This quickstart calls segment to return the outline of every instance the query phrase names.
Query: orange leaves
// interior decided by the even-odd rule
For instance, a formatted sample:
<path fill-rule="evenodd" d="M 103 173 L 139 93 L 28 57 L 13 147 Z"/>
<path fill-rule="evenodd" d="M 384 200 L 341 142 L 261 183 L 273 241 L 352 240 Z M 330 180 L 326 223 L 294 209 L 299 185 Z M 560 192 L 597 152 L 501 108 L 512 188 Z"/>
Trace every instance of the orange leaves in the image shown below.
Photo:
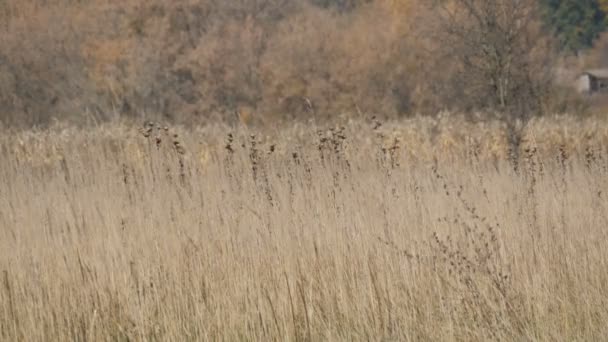
<path fill-rule="evenodd" d="M 608 0 L 598 0 L 599 5 L 601 9 L 604 13 L 608 13 Z"/>
<path fill-rule="evenodd" d="M 124 40 L 95 40 L 84 44 L 82 50 L 83 54 L 91 68 L 91 75 L 96 82 L 102 84 L 106 76 L 110 73 L 112 69 L 119 67 L 120 62 L 124 61 L 125 56 L 129 48 L 129 42 Z"/>
<path fill-rule="evenodd" d="M 417 0 L 377 0 L 380 4 L 394 13 L 401 16 L 407 15 Z"/>

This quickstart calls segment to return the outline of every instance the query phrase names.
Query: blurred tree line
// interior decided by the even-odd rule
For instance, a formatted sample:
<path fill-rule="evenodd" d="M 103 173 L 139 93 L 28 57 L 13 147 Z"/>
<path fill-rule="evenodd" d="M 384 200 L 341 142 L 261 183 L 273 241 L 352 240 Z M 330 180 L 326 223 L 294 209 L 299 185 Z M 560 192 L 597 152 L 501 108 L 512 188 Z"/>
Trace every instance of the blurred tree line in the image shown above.
<path fill-rule="evenodd" d="M 229 122 L 260 123 L 313 118 L 320 120 L 334 116 L 372 114 L 395 116 L 455 109 L 470 112 L 493 109 L 506 113 L 538 113 L 551 106 L 551 66 L 558 54 L 577 52 L 591 46 L 606 24 L 607 0 L 255 0 L 23 0 L 0 2 L 0 120 L 4 125 L 17 126 L 46 125 L 56 120 L 89 123 L 101 122 L 119 117 L 152 117 L 185 123 L 219 120 Z"/>
<path fill-rule="evenodd" d="M 561 47 L 575 53 L 588 48 L 592 47 L 593 43 L 606 28 L 606 10 L 608 10 L 608 0 L 541 0 L 541 5 L 544 11 L 544 19 L 553 31 L 559 41 Z"/>

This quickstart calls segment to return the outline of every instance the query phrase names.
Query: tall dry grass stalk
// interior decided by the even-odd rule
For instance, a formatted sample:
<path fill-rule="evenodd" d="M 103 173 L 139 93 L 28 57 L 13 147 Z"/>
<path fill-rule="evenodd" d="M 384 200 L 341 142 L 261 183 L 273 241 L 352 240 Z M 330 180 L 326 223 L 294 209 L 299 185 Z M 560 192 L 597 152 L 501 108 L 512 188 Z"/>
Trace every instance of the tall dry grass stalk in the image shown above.
<path fill-rule="evenodd" d="M 246 340 L 316 341 L 321 340 L 478 340 L 550 341 L 601 340 L 608 336 L 608 153 L 608 131 L 604 122 L 550 119 L 530 123 L 518 161 L 508 161 L 507 140 L 499 124 L 472 124 L 453 118 L 386 122 L 352 122 L 332 129 L 295 126 L 280 132 L 255 132 L 218 127 L 188 130 L 149 123 L 140 129 L 115 124 L 88 130 L 67 128 L 38 132 L 4 133 L 0 139 L 0 340 L 10 341 L 91 340 L 127 341 Z"/>

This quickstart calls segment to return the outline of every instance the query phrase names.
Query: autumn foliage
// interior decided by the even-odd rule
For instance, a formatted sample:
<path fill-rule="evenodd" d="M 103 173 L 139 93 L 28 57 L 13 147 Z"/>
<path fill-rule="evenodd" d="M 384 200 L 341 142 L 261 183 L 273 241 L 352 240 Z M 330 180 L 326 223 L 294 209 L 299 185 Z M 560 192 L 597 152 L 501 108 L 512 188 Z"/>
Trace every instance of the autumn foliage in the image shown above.
<path fill-rule="evenodd" d="M 202 123 L 210 121 L 264 123 L 286 120 L 365 115 L 397 116 L 418 113 L 433 113 L 461 105 L 463 86 L 453 82 L 462 80 L 462 65 L 436 33 L 442 19 L 436 4 L 458 4 L 458 1 L 382 0 L 252 0 L 230 1 L 206 0 L 87 0 L 24 0 L 0 3 L 0 94 L 1 122 L 5 125 L 16 126 L 46 125 L 56 120 L 80 123 L 96 123 L 124 117 L 163 119 L 174 122 Z M 464 109 L 471 110 L 469 103 L 464 103 Z"/>
<path fill-rule="evenodd" d="M 403 37 L 407 29 L 402 16 L 392 12 L 406 9 L 399 2 L 385 1 L 369 4 L 346 2 L 333 6 L 329 2 L 279 1 L 275 0 L 234 2 L 190 0 L 171 1 L 151 0 L 110 1 L 106 0 L 79 1 L 65 0 L 49 1 L 28 0 L 17 2 L 5 2 L 0 9 L 3 24 L 0 30 L 0 100 L 3 124 L 45 125 L 56 119 L 98 122 L 120 116 L 153 116 L 180 121 L 219 119 L 253 121 L 271 117 L 299 116 L 303 114 L 323 116 L 331 112 L 375 109 L 395 113 L 410 110 L 408 85 L 402 82 L 408 69 L 407 58 L 400 58 L 407 42 Z"/>

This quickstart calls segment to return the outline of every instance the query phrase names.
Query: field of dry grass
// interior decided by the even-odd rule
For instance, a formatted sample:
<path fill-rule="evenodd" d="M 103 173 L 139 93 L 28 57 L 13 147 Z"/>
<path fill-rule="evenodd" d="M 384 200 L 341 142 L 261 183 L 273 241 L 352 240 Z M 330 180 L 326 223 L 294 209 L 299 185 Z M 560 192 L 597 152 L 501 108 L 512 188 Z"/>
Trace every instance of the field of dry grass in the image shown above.
<path fill-rule="evenodd" d="M 11 341 L 189 341 L 202 340 L 317 341 L 381 340 L 386 341 L 595 341 L 608 337 L 608 125 L 603 120 L 558 118 L 533 121 L 527 129 L 516 165 L 509 161 L 505 134 L 498 123 L 472 124 L 455 117 L 394 122 L 359 121 L 333 127 L 293 126 L 279 132 L 216 127 L 196 128 L 110 124 L 90 129 L 58 128 L 36 132 L 3 132 L 0 139 L 0 340 Z"/>

